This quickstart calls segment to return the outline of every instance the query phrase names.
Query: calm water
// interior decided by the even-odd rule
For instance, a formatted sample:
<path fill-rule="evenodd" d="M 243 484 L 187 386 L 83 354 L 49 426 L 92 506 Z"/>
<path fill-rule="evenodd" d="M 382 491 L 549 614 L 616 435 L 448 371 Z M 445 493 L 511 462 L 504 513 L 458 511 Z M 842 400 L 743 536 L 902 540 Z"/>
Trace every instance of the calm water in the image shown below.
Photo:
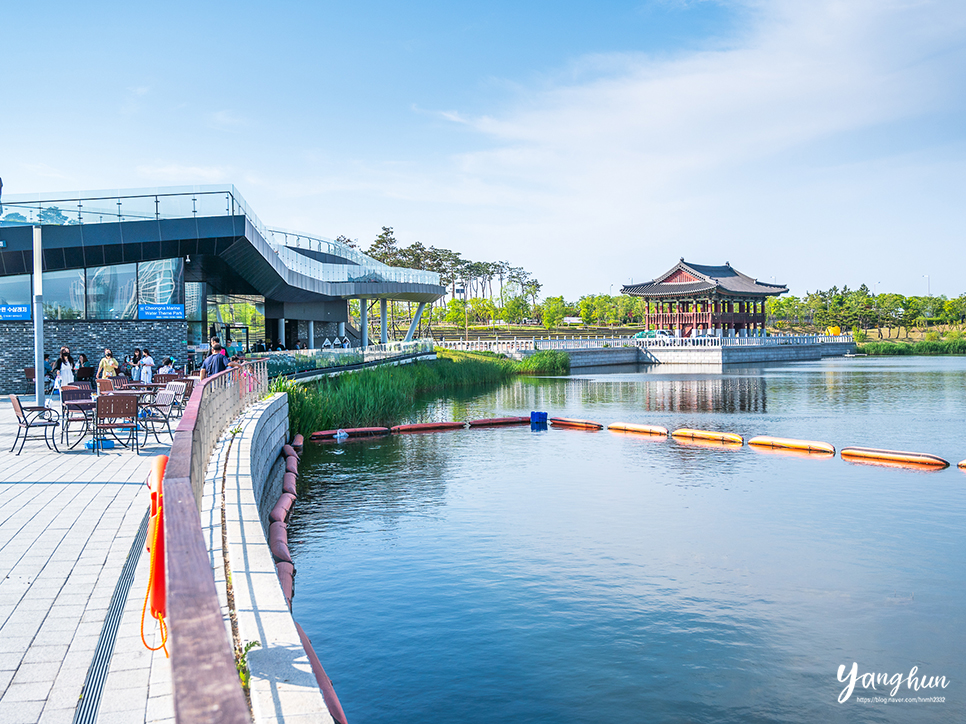
<path fill-rule="evenodd" d="M 518 381 L 498 390 L 425 405 L 413 419 L 467 419 L 542 411 L 603 422 L 638 422 L 825 440 L 837 446 L 861 445 L 932 452 L 954 462 L 949 470 L 927 473 L 755 452 L 704 448 L 613 433 L 513 428 L 396 436 L 372 442 L 307 446 L 304 485 L 290 534 L 298 573 L 294 613 L 312 639 L 353 724 L 384 722 L 961 722 L 966 717 L 966 475 L 954 465 L 966 457 L 966 358 L 833 360 L 760 368 L 614 373 Z M 859 689 L 842 705 L 837 668 L 854 663 L 864 672 L 945 675 L 951 685 L 919 696 L 946 696 L 946 703 L 860 703 L 858 696 L 888 696 L 888 691 Z"/>

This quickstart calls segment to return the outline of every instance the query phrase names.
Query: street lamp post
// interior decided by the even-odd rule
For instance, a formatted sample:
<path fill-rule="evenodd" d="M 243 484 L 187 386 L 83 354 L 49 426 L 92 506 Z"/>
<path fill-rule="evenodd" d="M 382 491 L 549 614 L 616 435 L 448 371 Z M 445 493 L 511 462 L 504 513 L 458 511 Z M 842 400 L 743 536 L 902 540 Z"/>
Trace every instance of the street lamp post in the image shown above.
<path fill-rule="evenodd" d="M 927 280 L 927 297 L 931 297 L 930 280 L 929 275 L 927 274 L 922 276 Z"/>

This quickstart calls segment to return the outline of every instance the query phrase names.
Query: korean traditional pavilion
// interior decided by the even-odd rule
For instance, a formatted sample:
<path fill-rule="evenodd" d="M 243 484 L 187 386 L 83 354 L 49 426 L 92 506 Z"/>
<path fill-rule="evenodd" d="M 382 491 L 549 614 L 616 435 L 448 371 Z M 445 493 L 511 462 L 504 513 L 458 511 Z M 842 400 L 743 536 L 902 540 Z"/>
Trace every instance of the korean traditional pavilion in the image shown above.
<path fill-rule="evenodd" d="M 759 336 L 764 333 L 765 317 L 765 298 L 788 292 L 787 286 L 760 282 L 732 268 L 727 261 L 722 267 L 687 263 L 683 257 L 673 268 L 649 282 L 622 286 L 621 293 L 643 298 L 648 301 L 643 321 L 647 329 L 660 329 L 672 331 L 678 336 Z"/>

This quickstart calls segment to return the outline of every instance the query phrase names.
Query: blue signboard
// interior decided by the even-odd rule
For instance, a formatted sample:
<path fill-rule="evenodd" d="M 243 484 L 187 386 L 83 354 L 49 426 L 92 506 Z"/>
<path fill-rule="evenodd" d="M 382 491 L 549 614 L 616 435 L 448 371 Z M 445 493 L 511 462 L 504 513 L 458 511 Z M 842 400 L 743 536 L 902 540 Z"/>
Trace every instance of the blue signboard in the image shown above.
<path fill-rule="evenodd" d="M 182 304 L 138 304 L 138 315 L 140 320 L 183 320 L 185 316 L 185 306 Z"/>
<path fill-rule="evenodd" d="M 10 321 L 31 320 L 31 312 L 30 305 L 0 305 L 0 321 Z"/>

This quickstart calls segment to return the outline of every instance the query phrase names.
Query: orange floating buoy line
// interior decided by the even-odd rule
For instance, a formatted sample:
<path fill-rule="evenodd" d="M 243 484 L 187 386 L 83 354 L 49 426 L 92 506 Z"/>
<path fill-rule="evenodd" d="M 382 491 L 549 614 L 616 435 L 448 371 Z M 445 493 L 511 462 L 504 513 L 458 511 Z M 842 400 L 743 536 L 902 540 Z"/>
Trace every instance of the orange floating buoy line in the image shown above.
<path fill-rule="evenodd" d="M 765 436 L 757 436 L 748 441 L 748 446 L 753 446 L 810 453 L 835 455 L 835 447 L 827 442 L 793 439 Z"/>
<path fill-rule="evenodd" d="M 618 422 L 607 425 L 607 429 L 611 431 L 644 434 L 654 436 L 668 436 L 669 432 L 667 428 L 660 426 Z"/>
<path fill-rule="evenodd" d="M 459 429 L 463 429 L 466 425 L 461 422 L 435 422 L 431 423 L 422 423 L 398 425 L 391 428 L 392 433 L 426 432 Z"/>
<path fill-rule="evenodd" d="M 730 433 L 682 428 L 672 431 L 671 436 L 677 439 L 709 441 L 730 444 L 743 445 L 743 438 L 739 435 Z"/>
<path fill-rule="evenodd" d="M 555 426 L 575 428 L 582 429 L 599 430 L 603 429 L 603 425 L 596 422 L 585 420 L 566 418 L 557 418 L 555 417 L 550 419 L 551 424 Z"/>
<path fill-rule="evenodd" d="M 843 459 L 855 462 L 861 462 L 873 464 L 886 464 L 895 466 L 943 469 L 949 466 L 949 462 L 937 456 L 925 453 L 910 452 L 858 447 L 846 447 L 841 450 L 840 455 Z"/>
<path fill-rule="evenodd" d="M 530 417 L 505 417 L 503 418 L 493 418 L 472 420 L 467 423 L 470 427 L 486 427 L 503 426 L 525 424 L 530 424 L 531 420 Z"/>
<path fill-rule="evenodd" d="M 154 458 L 147 482 L 150 492 L 150 510 L 146 546 L 150 553 L 149 578 L 141 619 L 141 639 L 146 648 L 152 651 L 163 649 L 166 657 L 170 656 L 166 648 L 167 628 L 164 619 L 166 615 L 166 588 L 164 546 L 163 491 L 162 483 L 168 456 L 160 455 Z M 152 618 L 158 620 L 161 636 L 161 644 L 157 647 L 150 646 L 146 641 L 144 633 L 144 622 L 149 603 Z"/>
<path fill-rule="evenodd" d="M 966 460 L 962 460 L 958 465 L 959 468 L 962 469 L 966 469 Z"/>

